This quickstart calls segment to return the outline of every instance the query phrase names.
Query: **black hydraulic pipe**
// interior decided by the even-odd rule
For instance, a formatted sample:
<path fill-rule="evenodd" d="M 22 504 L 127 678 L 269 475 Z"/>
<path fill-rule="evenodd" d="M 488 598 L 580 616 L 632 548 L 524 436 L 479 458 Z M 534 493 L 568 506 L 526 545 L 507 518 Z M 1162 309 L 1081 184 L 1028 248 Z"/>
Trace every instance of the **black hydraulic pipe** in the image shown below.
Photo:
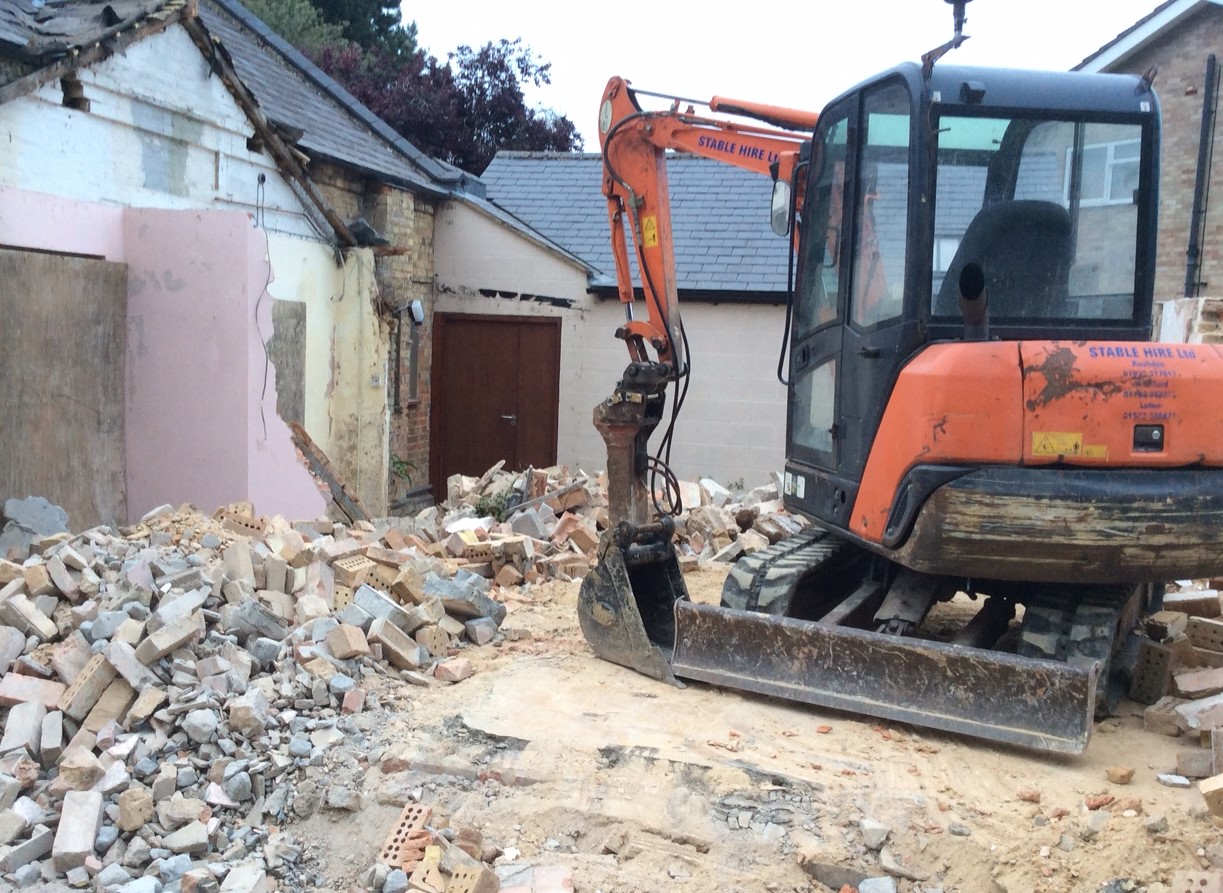
<path fill-rule="evenodd" d="M 1217 68 L 1215 54 L 1207 57 L 1199 146 L 1188 241 L 1184 297 L 1197 297 L 1201 287 L 1201 229 L 1208 199 L 1210 169 L 1212 165 L 1214 120 L 1217 103 Z"/>

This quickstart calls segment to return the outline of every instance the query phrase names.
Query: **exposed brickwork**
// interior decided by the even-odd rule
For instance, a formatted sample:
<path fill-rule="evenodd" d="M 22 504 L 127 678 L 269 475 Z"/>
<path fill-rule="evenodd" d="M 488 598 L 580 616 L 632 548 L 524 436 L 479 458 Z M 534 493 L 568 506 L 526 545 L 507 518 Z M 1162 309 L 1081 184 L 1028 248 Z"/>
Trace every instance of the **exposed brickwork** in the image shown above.
<path fill-rule="evenodd" d="M 1113 70 L 1141 74 L 1153 66 L 1159 68 L 1155 84 L 1162 108 L 1162 149 L 1159 236 L 1155 293 L 1157 301 L 1183 295 L 1189 229 L 1200 134 L 1206 59 L 1212 52 L 1223 64 L 1223 7 L 1207 5 Z M 1223 141 L 1219 136 L 1220 125 L 1216 114 L 1215 125 L 1217 148 L 1210 188 L 1210 203 L 1202 231 L 1202 295 L 1223 291 Z"/>
<path fill-rule="evenodd" d="M 411 486 L 427 484 L 429 461 L 430 382 L 434 271 L 433 230 L 436 207 L 432 200 L 375 181 L 355 176 L 349 171 L 330 165 L 315 165 L 311 172 L 325 197 L 345 220 L 362 217 L 391 243 L 391 249 L 404 251 L 377 257 L 375 275 L 383 305 L 394 308 L 417 298 L 425 305 L 425 322 L 419 332 L 416 366 L 417 386 L 415 400 L 409 394 L 411 378 L 410 321 L 405 315 L 399 334 L 402 342 L 400 377 L 400 410 L 391 417 L 390 456 L 408 461 L 413 468 Z M 389 484 L 391 503 L 406 489 L 406 483 L 392 474 Z M 388 369 L 388 405 L 393 405 L 394 372 Z"/>
<path fill-rule="evenodd" d="M 1156 330 L 1155 335 L 1158 340 L 1171 341 L 1185 340 L 1190 343 L 1223 344 L 1223 298 L 1213 297 L 1203 297 L 1195 299 L 1178 299 L 1172 303 L 1181 307 L 1180 317 L 1183 321 L 1184 330 L 1164 331 L 1162 325 L 1163 307 L 1157 303 L 1155 311 Z"/>

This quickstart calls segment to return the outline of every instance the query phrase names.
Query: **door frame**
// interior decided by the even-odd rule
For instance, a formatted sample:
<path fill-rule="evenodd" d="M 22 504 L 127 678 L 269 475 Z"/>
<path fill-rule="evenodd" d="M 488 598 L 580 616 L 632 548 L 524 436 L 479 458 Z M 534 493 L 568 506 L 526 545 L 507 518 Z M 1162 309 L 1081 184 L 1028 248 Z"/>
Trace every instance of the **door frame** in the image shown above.
<path fill-rule="evenodd" d="M 556 375 L 552 385 L 558 404 L 552 434 L 553 450 L 555 454 L 559 433 L 559 390 L 562 356 L 562 319 L 557 316 L 448 312 L 433 313 L 432 351 L 429 390 L 429 484 L 436 501 L 441 502 L 446 498 L 446 481 L 440 477 L 444 452 L 442 433 L 445 408 L 442 399 L 445 389 L 445 378 L 442 359 L 445 327 L 463 321 L 514 323 L 547 326 L 557 330 L 557 350 Z"/>

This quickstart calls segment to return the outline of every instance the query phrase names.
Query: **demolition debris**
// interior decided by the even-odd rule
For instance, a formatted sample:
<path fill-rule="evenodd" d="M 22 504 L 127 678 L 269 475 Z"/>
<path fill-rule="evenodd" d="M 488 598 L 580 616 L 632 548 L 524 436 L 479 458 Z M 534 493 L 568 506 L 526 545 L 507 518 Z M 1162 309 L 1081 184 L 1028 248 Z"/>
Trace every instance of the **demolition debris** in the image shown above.
<path fill-rule="evenodd" d="M 6 501 L 0 546 L 0 876 L 19 888 L 61 876 L 72 887 L 136 893 L 173 889 L 188 893 L 260 893 L 270 886 L 300 890 L 318 883 L 282 823 L 324 810 L 353 811 L 362 808 L 360 774 L 339 751 L 365 745 L 362 716 L 382 709 L 410 685 L 457 684 L 473 672 L 462 650 L 497 642 L 502 621 L 538 582 L 579 578 L 589 570 L 608 514 L 600 480 L 556 470 L 509 474 L 497 467 L 478 479 L 453 477 L 448 502 L 413 517 L 342 523 L 258 517 L 250 504 L 233 504 L 208 517 L 189 507 L 155 509 L 130 528 L 101 526 L 73 535 L 63 511 L 39 498 Z M 489 864 L 500 854 L 474 830 L 430 825 L 428 807 L 409 806 L 401 848 L 366 873 L 367 886 L 384 892 L 497 890 L 502 881 Z M 686 566 L 708 558 L 728 561 L 801 529 L 769 486 L 733 503 L 730 492 L 707 480 L 687 486 L 680 550 Z M 510 865 L 505 883 L 540 885 L 546 872 L 524 881 Z"/>

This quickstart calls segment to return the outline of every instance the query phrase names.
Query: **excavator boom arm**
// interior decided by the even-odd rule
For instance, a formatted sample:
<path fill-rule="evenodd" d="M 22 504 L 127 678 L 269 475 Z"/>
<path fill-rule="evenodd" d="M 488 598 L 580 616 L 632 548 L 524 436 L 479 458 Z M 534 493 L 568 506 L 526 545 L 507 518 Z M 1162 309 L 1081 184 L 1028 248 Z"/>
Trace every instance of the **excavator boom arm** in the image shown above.
<path fill-rule="evenodd" d="M 802 129 L 805 133 L 793 133 L 757 125 L 695 115 L 692 106 L 681 113 L 677 102 L 670 111 L 643 111 L 626 79 L 614 76 L 605 88 L 600 113 L 600 136 L 604 165 L 602 190 L 607 202 L 619 297 L 626 306 L 627 321 L 617 334 L 626 341 L 633 362 L 649 362 L 648 347 L 677 377 L 684 368 L 667 172 L 667 151 L 690 153 L 787 181 L 793 176 L 802 144 L 816 121 L 815 114 L 749 102 L 715 98 L 708 103 L 711 110 L 758 117 L 778 125 Z M 638 265 L 647 318 L 634 320 L 631 309 L 636 297 L 630 259 L 630 241 Z"/>

